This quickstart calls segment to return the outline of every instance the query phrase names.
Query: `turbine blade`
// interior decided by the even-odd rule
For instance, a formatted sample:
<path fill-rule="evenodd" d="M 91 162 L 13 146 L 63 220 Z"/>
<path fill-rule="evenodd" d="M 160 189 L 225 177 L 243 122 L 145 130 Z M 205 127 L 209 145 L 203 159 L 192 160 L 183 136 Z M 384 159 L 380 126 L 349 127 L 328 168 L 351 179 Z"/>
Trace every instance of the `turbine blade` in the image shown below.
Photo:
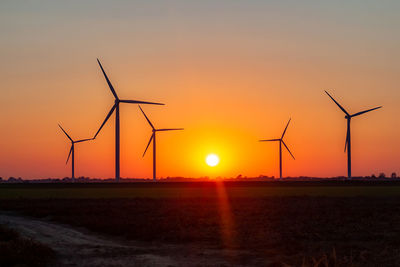
<path fill-rule="evenodd" d="M 110 81 L 103 68 L 98 58 L 97 61 L 102 71 L 105 78 L 110 89 L 112 93 L 116 99 L 119 99 Z"/>
<path fill-rule="evenodd" d="M 283 140 L 282 141 L 282 142 L 287 150 L 289 152 L 293 159 L 295 159 L 295 158 L 287 146 Z"/>
<path fill-rule="evenodd" d="M 346 152 L 349 140 L 349 127 L 347 127 L 347 131 L 346 136 L 345 145 L 344 152 Z"/>
<path fill-rule="evenodd" d="M 62 127 L 59 123 L 58 125 L 68 138 L 73 142 L 73 140 L 72 139 Z"/>
<path fill-rule="evenodd" d="M 164 129 L 156 129 L 156 131 L 169 131 L 180 130 L 184 130 L 184 128 L 166 128 Z"/>
<path fill-rule="evenodd" d="M 95 138 L 90 138 L 88 139 L 84 139 L 78 140 L 73 143 L 76 143 L 83 142 L 92 140 Z"/>
<path fill-rule="evenodd" d="M 145 104 L 160 105 L 164 105 L 166 104 L 154 102 L 143 101 L 135 100 L 120 100 L 120 102 L 124 103 L 139 104 Z"/>
<path fill-rule="evenodd" d="M 72 144 L 67 158 L 66 164 L 67 164 L 71 155 L 73 149 L 73 145 Z"/>
<path fill-rule="evenodd" d="M 153 129 L 155 129 L 153 125 L 145 113 L 140 106 L 139 104 L 139 108 L 145 117 L 148 122 L 152 128 Z"/>
<path fill-rule="evenodd" d="M 285 134 L 289 124 L 291 120 L 291 118 L 290 118 L 287 124 L 281 137 L 282 140 Z"/>
<path fill-rule="evenodd" d="M 326 91 L 325 91 L 326 93 L 336 104 L 346 115 L 350 116 L 350 115 L 337 101 Z"/>
<path fill-rule="evenodd" d="M 151 137 L 147 145 L 142 157 L 144 157 L 145 154 L 150 144 L 154 137 L 154 132 L 151 136 Z"/>
<path fill-rule="evenodd" d="M 115 103 L 107 115 L 105 119 L 96 133 L 93 138 L 93 139 L 96 138 L 96 137 L 104 125 L 112 114 L 115 108 L 116 108 Z"/>
<path fill-rule="evenodd" d="M 280 139 L 268 139 L 266 140 L 259 140 L 259 142 L 263 142 L 276 141 L 280 141 Z"/>
<path fill-rule="evenodd" d="M 353 117 L 366 113 L 377 109 L 382 108 L 382 106 L 378 106 L 380 107 L 377 107 L 363 111 L 356 113 L 350 116 Z"/>

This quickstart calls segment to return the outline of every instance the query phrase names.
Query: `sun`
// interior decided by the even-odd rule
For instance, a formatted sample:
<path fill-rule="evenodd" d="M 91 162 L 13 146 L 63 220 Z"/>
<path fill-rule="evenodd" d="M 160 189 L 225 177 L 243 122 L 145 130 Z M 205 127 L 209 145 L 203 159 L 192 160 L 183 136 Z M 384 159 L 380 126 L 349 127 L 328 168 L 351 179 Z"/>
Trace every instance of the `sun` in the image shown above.
<path fill-rule="evenodd" d="M 210 165 L 208 166 L 213 167 L 219 164 L 220 159 L 219 158 L 216 154 L 209 154 L 208 156 L 207 154 L 206 161 L 207 165 Z"/>

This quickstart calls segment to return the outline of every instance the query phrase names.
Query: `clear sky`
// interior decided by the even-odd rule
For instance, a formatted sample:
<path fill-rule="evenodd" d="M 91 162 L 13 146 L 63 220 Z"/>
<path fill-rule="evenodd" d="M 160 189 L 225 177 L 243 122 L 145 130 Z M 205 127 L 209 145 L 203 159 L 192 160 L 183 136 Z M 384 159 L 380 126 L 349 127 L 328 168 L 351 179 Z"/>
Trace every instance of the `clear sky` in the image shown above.
<path fill-rule="evenodd" d="M 337 176 L 346 174 L 346 155 L 343 151 L 346 127 L 344 115 L 324 93 L 326 88 L 351 114 L 381 104 L 385 108 L 354 118 L 352 124 L 353 175 L 400 172 L 398 153 L 400 149 L 400 92 L 399 88 L 400 58 L 400 1 L 394 1 L 182 1 L 0 1 L 0 91 L 0 175 L 4 178 L 11 176 L 29 178 L 64 177 L 70 175 L 70 166 L 65 164 L 70 144 L 58 127 L 58 122 L 76 139 L 92 137 L 113 104 L 113 98 L 96 62 L 98 56 L 121 98 L 164 102 L 166 106 L 142 106 L 157 127 L 184 127 L 186 131 L 161 133 L 157 138 L 159 176 L 257 176 L 261 174 L 278 176 L 278 144 L 256 142 L 260 139 L 278 138 L 290 116 L 292 120 L 286 135 L 286 141 L 296 158 L 295 162 L 284 152 L 284 175 Z M 151 177 L 151 153 L 141 158 L 151 132 L 137 105 L 121 104 L 121 177 Z M 114 177 L 114 121 L 112 117 L 95 142 L 76 144 L 76 176 Z M 204 159 L 208 153 L 219 154 L 221 164 L 213 168 L 206 166 Z"/>

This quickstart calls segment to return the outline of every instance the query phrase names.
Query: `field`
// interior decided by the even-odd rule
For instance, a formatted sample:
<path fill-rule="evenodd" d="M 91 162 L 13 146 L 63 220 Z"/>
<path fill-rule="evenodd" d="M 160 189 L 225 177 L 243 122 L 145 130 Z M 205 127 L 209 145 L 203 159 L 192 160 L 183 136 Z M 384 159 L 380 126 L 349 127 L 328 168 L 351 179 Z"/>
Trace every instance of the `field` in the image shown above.
<path fill-rule="evenodd" d="M 0 185 L 0 210 L 36 217 L 88 230 L 100 234 L 130 240 L 140 241 L 144 245 L 164 244 L 183 245 L 199 252 L 210 248 L 230 252 L 224 256 L 233 265 L 240 264 L 282 266 L 286 264 L 294 266 L 324 266 L 400 266 L 400 185 L 393 183 L 337 182 L 311 182 L 259 182 L 150 183 L 112 184 L 38 184 Z"/>
<path fill-rule="evenodd" d="M 46 184 L 0 184 L 0 199 L 17 199 L 21 198 L 30 199 L 44 199 L 48 198 L 65 199 L 80 199 L 84 198 L 88 199 L 111 198 L 213 198 L 220 197 L 218 194 L 218 185 L 222 184 L 229 198 L 254 198 L 295 196 L 348 197 L 364 196 L 365 197 L 396 197 L 400 196 L 400 181 L 394 181 L 390 182 L 370 181 L 366 182 L 360 181 L 333 181 L 323 182 L 319 181 L 315 182 L 293 182 L 226 182 L 222 183 L 214 182 L 174 182 L 154 183 L 150 182 L 136 183 L 98 183 L 66 184 L 62 183 Z"/>

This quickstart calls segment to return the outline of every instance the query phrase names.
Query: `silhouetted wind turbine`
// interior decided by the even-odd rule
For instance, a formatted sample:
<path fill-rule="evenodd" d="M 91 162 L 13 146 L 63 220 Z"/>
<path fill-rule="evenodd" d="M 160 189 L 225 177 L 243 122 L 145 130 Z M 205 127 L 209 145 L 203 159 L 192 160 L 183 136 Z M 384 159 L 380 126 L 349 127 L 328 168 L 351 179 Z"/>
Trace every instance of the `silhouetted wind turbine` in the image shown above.
<path fill-rule="evenodd" d="M 284 145 L 287 150 L 293 158 L 294 160 L 295 158 L 283 140 L 283 138 L 285 134 L 289 124 L 291 120 L 290 118 L 285 128 L 281 137 L 282 138 L 277 139 L 259 140 L 261 142 L 278 141 L 279 141 L 279 159 L 280 175 L 280 179 L 282 179 L 282 144 Z"/>
<path fill-rule="evenodd" d="M 156 181 L 156 132 L 163 131 L 168 131 L 181 130 L 185 130 L 182 128 L 172 128 L 156 129 L 153 125 L 140 106 L 139 104 L 139 107 L 144 116 L 148 122 L 152 129 L 152 134 L 144 152 L 143 154 L 143 158 L 151 142 L 153 141 L 153 181 Z"/>
<path fill-rule="evenodd" d="M 87 139 L 83 139 L 75 141 L 74 141 L 62 127 L 59 123 L 58 125 L 68 138 L 71 142 L 71 146 L 66 163 L 67 164 L 72 153 L 72 161 L 71 165 L 72 169 L 72 173 L 71 175 L 72 181 L 75 181 L 74 170 L 75 172 L 75 167 L 74 158 L 75 160 L 74 153 L 74 144 L 77 143 L 93 140 L 94 138 Z"/>
<path fill-rule="evenodd" d="M 325 92 L 346 115 L 345 114 L 345 119 L 347 119 L 347 131 L 344 151 L 346 152 L 346 148 L 347 150 L 347 154 L 348 160 L 347 158 L 348 166 L 348 179 L 351 179 L 352 176 L 351 171 L 351 145 L 350 130 L 350 126 L 351 118 L 378 109 L 383 107 L 381 106 L 377 107 L 359 112 L 352 115 L 351 115 L 332 97 L 326 90 Z"/>
<path fill-rule="evenodd" d="M 96 137 L 104 125 L 115 110 L 115 176 L 117 182 L 120 178 L 120 128 L 119 109 L 120 103 L 142 104 L 165 105 L 161 103 L 148 102 L 135 100 L 121 100 L 117 95 L 101 64 L 98 58 L 97 61 L 100 67 L 109 87 L 115 99 L 114 104 L 101 125 L 99 129 L 94 136 L 95 139 Z"/>

